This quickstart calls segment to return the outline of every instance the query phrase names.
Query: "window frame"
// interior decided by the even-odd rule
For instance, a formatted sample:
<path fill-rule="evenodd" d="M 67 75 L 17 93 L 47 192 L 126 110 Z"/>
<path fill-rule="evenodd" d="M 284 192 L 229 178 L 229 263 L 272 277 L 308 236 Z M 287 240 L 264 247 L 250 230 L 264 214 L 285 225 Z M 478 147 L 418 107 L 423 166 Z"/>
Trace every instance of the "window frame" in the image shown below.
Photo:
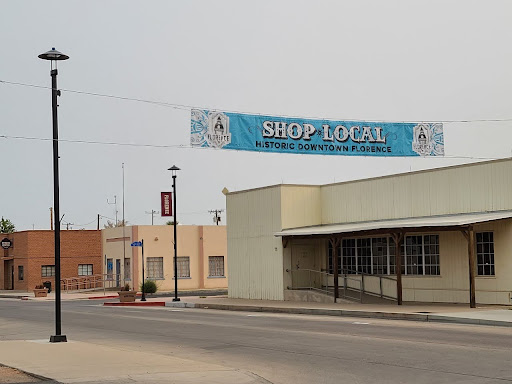
<path fill-rule="evenodd" d="M 24 266 L 22 265 L 18 265 L 18 281 L 24 281 Z"/>
<path fill-rule="evenodd" d="M 208 277 L 215 277 L 220 278 L 225 277 L 225 257 L 220 255 L 215 255 L 211 256 L 208 256 L 208 262 L 209 270 Z M 215 269 L 220 269 L 218 265 L 222 265 L 222 274 L 212 274 L 212 261 L 218 260 L 222 259 L 222 263 L 219 262 L 215 267 Z"/>
<path fill-rule="evenodd" d="M 343 238 L 338 248 L 340 256 L 339 273 L 344 273 L 347 265 L 350 269 L 347 274 L 391 275 L 396 275 L 395 245 L 391 237 L 385 236 L 359 237 Z M 413 233 L 405 235 L 401 245 L 402 275 L 409 276 L 424 276 L 437 277 L 441 276 L 440 259 L 440 238 L 439 233 Z M 333 257 L 334 253 L 331 245 L 328 240 L 326 263 L 328 272 L 333 274 Z M 373 272 L 382 270 L 381 274 Z M 379 258 L 378 262 L 375 258 Z"/>
<path fill-rule="evenodd" d="M 495 249 L 494 231 L 483 231 L 475 233 L 475 261 L 476 277 L 496 277 L 496 272 Z M 487 264 L 485 261 L 487 256 L 489 261 Z M 487 265 L 489 273 L 485 273 Z M 488 246 L 487 251 L 485 251 L 486 245 Z M 479 273 L 481 269 L 482 273 Z"/>
<path fill-rule="evenodd" d="M 148 271 L 147 275 L 147 279 L 158 280 L 163 280 L 165 279 L 164 275 L 164 262 L 163 257 L 159 257 L 158 256 L 154 257 L 147 257 L 146 260 L 146 270 Z M 150 263 L 152 264 L 156 263 L 157 264 L 157 268 L 150 268 Z M 162 273 L 160 274 L 159 272 L 158 276 L 155 274 L 151 274 L 157 269 L 159 270 L 157 271 Z"/>
<path fill-rule="evenodd" d="M 55 265 L 41 265 L 41 277 L 55 277 Z M 46 272 L 44 272 L 49 270 L 54 272 L 52 273 L 54 274 L 49 274 Z"/>
<path fill-rule="evenodd" d="M 187 279 L 191 278 L 190 267 L 190 257 L 188 256 L 178 256 L 176 261 L 177 265 L 178 269 L 177 267 L 176 275 L 178 279 Z M 188 269 L 188 275 L 186 276 L 181 275 L 180 271 L 181 271 L 180 261 L 181 262 L 182 262 L 186 260 L 187 261 Z"/>
<path fill-rule="evenodd" d="M 92 276 L 94 268 L 93 269 L 93 264 L 89 263 L 85 264 L 78 264 L 78 276 Z M 87 270 L 85 274 L 83 273 L 83 269 L 85 266 Z M 81 268 L 82 266 L 82 273 L 80 273 Z M 89 271 L 89 266 L 90 268 L 90 273 L 88 273 Z"/>

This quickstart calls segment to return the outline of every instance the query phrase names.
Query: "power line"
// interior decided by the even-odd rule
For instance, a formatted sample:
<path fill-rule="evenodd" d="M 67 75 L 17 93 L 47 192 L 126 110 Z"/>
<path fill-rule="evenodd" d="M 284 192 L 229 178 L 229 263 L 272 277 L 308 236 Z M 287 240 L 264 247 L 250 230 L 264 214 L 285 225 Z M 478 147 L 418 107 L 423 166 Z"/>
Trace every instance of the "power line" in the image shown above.
<path fill-rule="evenodd" d="M 162 106 L 185 110 L 191 109 L 195 108 L 187 105 L 175 104 L 166 102 L 149 100 L 145 99 L 105 94 L 83 91 L 68 89 L 64 89 L 60 88 L 60 92 L 66 92 L 70 93 L 81 94 L 91 96 L 109 98 L 116 99 L 128 101 L 140 102 L 150 104 Z M 0 80 L 0 83 L 19 86 L 35 88 L 42 89 L 52 89 L 51 87 L 32 84 L 23 83 Z"/>
<path fill-rule="evenodd" d="M 232 113 L 249 114 L 261 116 L 267 116 L 267 114 L 257 113 L 253 112 L 214 108 L 208 107 L 174 103 L 137 98 L 91 92 L 61 88 L 60 91 L 91 96 L 137 102 L 167 107 L 180 110 L 202 109 L 205 110 L 220 110 Z M 461 123 L 484 122 L 512 122 L 512 118 L 505 118 L 501 119 L 495 118 L 493 119 L 465 119 L 459 120 L 417 119 L 413 121 L 437 121 L 447 123 Z M 335 119 L 320 117 L 303 117 L 288 115 L 280 115 L 280 117 L 287 118 L 316 119 L 314 120 L 345 121 L 366 121 L 366 119 L 355 119 L 351 118 Z M 18 86 L 42 89 L 52 89 L 51 87 L 39 85 L 18 82 L 14 82 L 0 79 L 0 83 Z M 396 120 L 376 119 L 376 121 L 387 123 L 398 123 L 409 122 L 411 121 Z"/>
<path fill-rule="evenodd" d="M 65 139 L 58 139 L 59 142 L 75 143 L 82 144 L 112 145 L 121 146 L 156 148 L 170 148 L 185 149 L 204 150 L 217 151 L 217 148 L 201 147 L 179 144 L 175 145 L 155 144 L 135 143 L 131 143 L 100 141 Z M 481 160 L 497 160 L 509 157 L 477 157 L 473 156 L 445 155 L 443 156 L 432 156 L 427 158 L 432 159 L 458 159 Z M 53 141 L 53 138 L 20 136 L 0 135 L 0 138 L 9 139 L 29 140 L 40 141 Z M 310 154 L 294 153 L 282 153 L 282 155 L 308 155 Z M 230 151 L 243 152 L 247 152 L 246 150 L 230 149 Z M 374 156 L 361 155 L 356 156 L 359 157 L 370 158 Z M 411 156 L 392 156 L 395 158 L 400 158 L 409 157 Z M 314 155 L 327 156 L 333 156 L 328 154 L 316 154 Z M 266 153 L 270 152 L 256 151 L 251 151 L 249 152 Z"/>
<path fill-rule="evenodd" d="M 101 141 L 86 140 L 64 139 L 58 139 L 59 142 L 86 144 L 115 145 L 122 146 L 147 147 L 156 148 L 192 148 L 192 146 L 188 145 L 166 145 L 135 143 L 129 143 Z M 53 141 L 53 138 L 41 137 L 17 136 L 4 135 L 0 135 L 0 138 L 11 139 L 31 140 L 40 141 Z M 194 147 L 195 148 L 199 147 Z"/>

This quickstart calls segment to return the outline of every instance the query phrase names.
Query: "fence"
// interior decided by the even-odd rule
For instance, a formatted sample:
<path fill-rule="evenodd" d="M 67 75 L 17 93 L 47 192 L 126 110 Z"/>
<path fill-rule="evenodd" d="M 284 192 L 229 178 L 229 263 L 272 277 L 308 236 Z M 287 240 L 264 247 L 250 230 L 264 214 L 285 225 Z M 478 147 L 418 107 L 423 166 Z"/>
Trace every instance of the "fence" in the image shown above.
<path fill-rule="evenodd" d="M 96 290 L 103 288 L 104 291 L 110 289 L 119 288 L 124 285 L 124 280 L 120 274 L 97 274 L 95 275 L 83 276 L 68 278 L 61 279 L 61 289 L 66 292 L 73 291 Z"/>
<path fill-rule="evenodd" d="M 340 270 L 338 279 L 339 297 L 356 301 L 363 302 L 363 295 L 377 296 L 384 299 L 396 300 L 397 295 L 396 290 L 396 279 L 389 276 L 368 274 L 347 269 Z M 292 282 L 291 290 L 311 290 L 320 292 L 334 297 L 334 275 L 323 271 L 307 269 L 300 269 L 288 270 L 287 268 L 286 272 L 291 272 Z"/>

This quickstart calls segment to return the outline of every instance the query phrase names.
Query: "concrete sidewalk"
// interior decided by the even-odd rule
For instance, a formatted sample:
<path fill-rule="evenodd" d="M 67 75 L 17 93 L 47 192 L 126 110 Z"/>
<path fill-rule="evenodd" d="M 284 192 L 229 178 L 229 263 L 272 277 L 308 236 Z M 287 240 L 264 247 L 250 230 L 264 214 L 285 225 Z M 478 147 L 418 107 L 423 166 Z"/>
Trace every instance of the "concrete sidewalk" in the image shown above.
<path fill-rule="evenodd" d="M 176 357 L 105 346 L 89 343 L 72 341 L 65 343 L 50 343 L 46 340 L 35 341 L 23 340 L 14 341 L 0 341 L 0 361 L 7 366 L 13 367 L 40 376 L 49 377 L 62 383 L 98 383 L 102 382 L 127 383 L 139 382 L 144 383 L 158 383 L 167 382 L 188 384 L 197 383 L 241 384 L 266 383 L 267 381 L 249 372 L 245 372 L 215 364 L 210 364 Z"/>
<path fill-rule="evenodd" d="M 469 304 L 417 303 L 406 303 L 399 307 L 394 301 L 388 304 L 328 303 L 280 301 L 240 299 L 231 299 L 224 296 L 212 296 L 202 297 L 189 295 L 195 291 L 184 291 L 180 293 L 181 302 L 172 302 L 173 295 L 169 292 L 162 292 L 154 296 L 148 296 L 147 301 L 165 301 L 166 306 L 173 307 L 199 308 L 238 311 L 263 312 L 297 314 L 340 316 L 402 320 L 425 321 L 512 327 L 512 306 L 479 305 L 474 309 L 469 308 Z M 54 301 L 54 292 L 50 293 L 47 298 L 34 298 L 31 294 L 24 292 L 0 291 L 0 297 L 18 298 L 22 296 L 28 296 L 30 301 Z M 87 292 L 85 293 L 62 293 L 62 300 L 86 300 L 90 298 L 103 298 L 96 292 Z M 107 293 L 104 300 L 116 300 L 117 294 Z"/>
<path fill-rule="evenodd" d="M 334 303 L 330 304 L 322 303 L 260 300 L 230 299 L 226 297 L 209 297 L 205 298 L 193 297 L 188 297 L 179 302 L 166 301 L 166 306 L 173 307 L 197 308 L 240 311 L 281 313 L 356 317 L 403 320 L 458 323 L 463 324 L 473 324 L 512 327 L 512 307 L 503 306 L 481 305 L 474 309 L 470 308 L 468 304 L 416 303 L 409 303 L 399 306 L 395 303 L 385 304 Z"/>
<path fill-rule="evenodd" d="M 91 291 L 87 292 L 74 292 L 70 293 L 66 292 L 61 292 L 61 301 L 71 300 L 94 299 L 111 299 L 119 297 L 117 291 Z M 0 290 L 0 298 L 19 299 L 42 301 L 55 301 L 55 292 L 48 293 L 47 297 L 39 298 L 35 298 L 33 292 L 6 290 Z M 228 294 L 226 289 L 204 289 L 200 290 L 194 289 L 196 290 L 186 290 L 180 291 L 180 296 L 220 296 Z M 145 294 L 149 297 L 154 298 L 169 298 L 174 296 L 174 292 L 162 291 L 154 294 Z M 140 291 L 137 296 L 141 296 Z"/>

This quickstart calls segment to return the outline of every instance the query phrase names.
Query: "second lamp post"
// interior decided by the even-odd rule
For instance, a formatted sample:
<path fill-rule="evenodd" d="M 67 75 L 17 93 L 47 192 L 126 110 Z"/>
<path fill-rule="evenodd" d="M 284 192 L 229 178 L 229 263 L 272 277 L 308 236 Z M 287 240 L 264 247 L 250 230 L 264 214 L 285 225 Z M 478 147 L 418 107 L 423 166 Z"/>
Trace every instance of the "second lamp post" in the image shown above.
<path fill-rule="evenodd" d="M 178 297 L 178 284 L 177 261 L 177 218 L 176 195 L 176 173 L 181 169 L 174 165 L 167 170 L 170 170 L 172 174 L 173 184 L 173 214 L 174 218 L 173 222 L 174 236 L 174 270 L 175 296 L 172 301 L 181 301 Z"/>

